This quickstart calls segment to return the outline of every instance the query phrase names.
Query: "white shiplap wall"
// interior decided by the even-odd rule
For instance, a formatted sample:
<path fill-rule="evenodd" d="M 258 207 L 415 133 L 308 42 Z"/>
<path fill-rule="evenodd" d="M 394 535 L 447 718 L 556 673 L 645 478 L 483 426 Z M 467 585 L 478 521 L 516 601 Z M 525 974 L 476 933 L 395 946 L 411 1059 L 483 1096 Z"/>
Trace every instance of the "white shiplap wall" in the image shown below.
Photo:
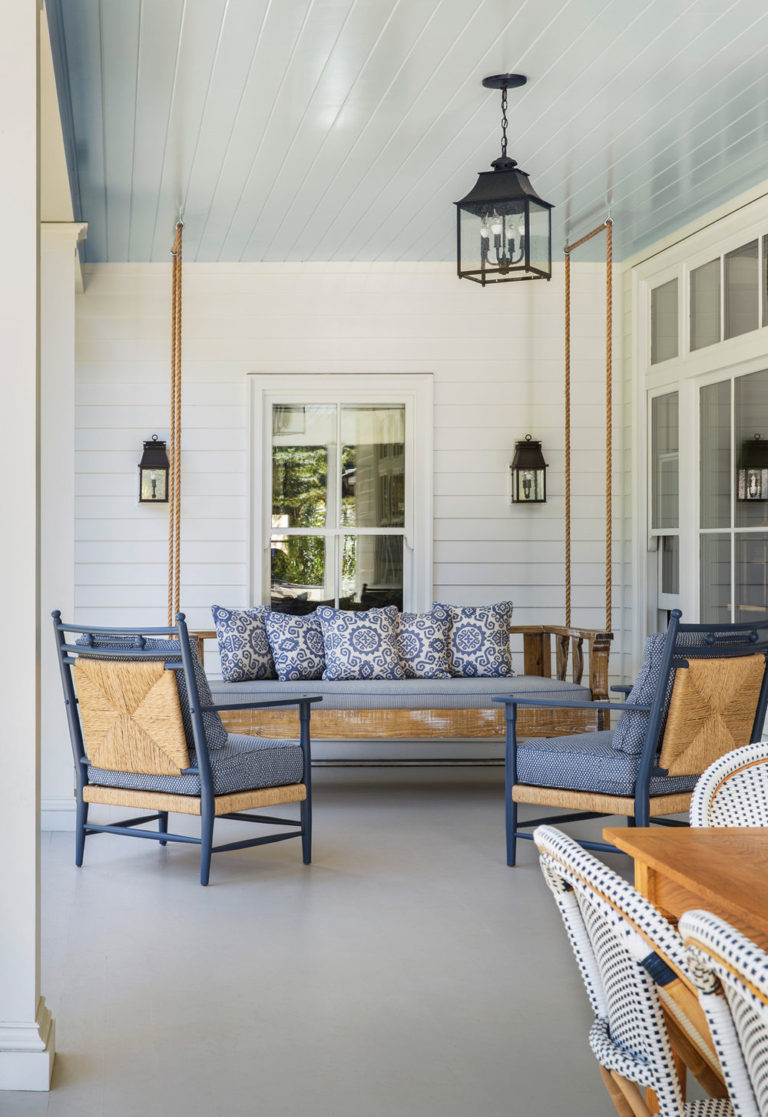
<path fill-rule="evenodd" d="M 512 597 L 516 623 L 563 622 L 563 268 L 556 267 L 553 281 L 487 288 L 457 280 L 452 265 L 255 265 L 191 264 L 184 271 L 182 605 L 194 627 L 210 627 L 210 603 L 248 604 L 248 373 L 432 373 L 434 377 L 434 593 L 442 600 L 472 604 Z M 137 465 L 143 438 L 167 435 L 170 310 L 170 266 L 158 265 L 90 265 L 77 311 L 77 415 L 76 602 L 78 619 L 91 623 L 165 623 L 167 510 L 137 504 Z M 573 264 L 573 624 L 594 627 L 604 625 L 604 266 Z M 528 433 L 542 440 L 549 467 L 547 505 L 533 508 L 509 506 L 507 475 L 515 440 Z M 625 459 L 620 380 L 617 376 L 614 477 L 619 507 L 615 512 L 614 618 L 621 623 L 622 540 L 621 489 Z"/>

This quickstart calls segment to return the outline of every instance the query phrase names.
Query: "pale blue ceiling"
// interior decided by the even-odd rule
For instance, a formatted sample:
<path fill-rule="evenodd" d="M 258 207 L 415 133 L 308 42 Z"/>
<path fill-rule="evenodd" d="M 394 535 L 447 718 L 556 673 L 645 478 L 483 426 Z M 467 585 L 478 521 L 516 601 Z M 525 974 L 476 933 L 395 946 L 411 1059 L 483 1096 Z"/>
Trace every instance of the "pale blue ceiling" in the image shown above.
<path fill-rule="evenodd" d="M 768 176 L 768 9 L 763 0 L 47 0 L 76 216 L 90 224 L 85 256 L 92 261 L 167 260 L 176 216 L 183 211 L 185 259 L 207 261 L 449 261 L 456 255 L 454 206 L 499 151 L 499 95 L 480 86 L 487 74 L 515 70 L 529 75 L 528 86 L 510 93 L 509 153 L 528 171 L 539 194 L 554 204 L 554 254 L 605 216 L 610 205 L 618 258 L 626 257 Z M 578 256 L 603 253 L 596 241 Z"/>

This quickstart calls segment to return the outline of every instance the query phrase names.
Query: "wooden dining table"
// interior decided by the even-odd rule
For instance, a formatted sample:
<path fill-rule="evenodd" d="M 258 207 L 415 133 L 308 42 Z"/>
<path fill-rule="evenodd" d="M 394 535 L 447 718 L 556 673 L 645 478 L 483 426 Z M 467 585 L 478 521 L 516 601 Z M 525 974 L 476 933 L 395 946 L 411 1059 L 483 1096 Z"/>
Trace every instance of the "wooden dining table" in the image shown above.
<path fill-rule="evenodd" d="M 764 949 L 768 951 L 768 828 L 670 828 L 657 826 L 645 828 L 605 828 L 603 834 L 606 840 L 633 858 L 636 888 L 675 926 L 683 912 L 693 909 L 705 909 L 726 920 Z M 685 1030 L 668 1017 L 673 1045 L 700 1082 L 715 1096 L 726 1096 L 717 1062 L 689 1044 Z M 669 959 L 680 979 L 667 987 L 666 993 L 702 1037 L 709 1038 L 708 1028 L 695 990 L 686 973 L 680 972 Z"/>

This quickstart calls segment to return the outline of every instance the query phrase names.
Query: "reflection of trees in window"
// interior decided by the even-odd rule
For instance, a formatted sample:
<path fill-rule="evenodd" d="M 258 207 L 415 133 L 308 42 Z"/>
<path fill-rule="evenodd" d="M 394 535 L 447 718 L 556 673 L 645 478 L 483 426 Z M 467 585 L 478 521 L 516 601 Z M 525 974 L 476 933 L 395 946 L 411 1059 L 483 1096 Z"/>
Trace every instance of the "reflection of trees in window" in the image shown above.
<path fill-rule="evenodd" d="M 303 447 L 273 447 L 273 496 L 272 503 L 273 519 L 287 515 L 289 522 L 278 526 L 300 526 L 305 527 L 324 526 L 326 517 L 327 450 L 325 446 Z"/>

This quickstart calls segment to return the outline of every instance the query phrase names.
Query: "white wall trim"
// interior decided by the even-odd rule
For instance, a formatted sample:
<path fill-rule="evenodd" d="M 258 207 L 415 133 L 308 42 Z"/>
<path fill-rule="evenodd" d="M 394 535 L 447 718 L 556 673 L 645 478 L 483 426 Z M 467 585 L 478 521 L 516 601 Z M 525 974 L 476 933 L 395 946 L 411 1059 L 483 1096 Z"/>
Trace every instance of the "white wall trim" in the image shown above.
<path fill-rule="evenodd" d="M 49 1091 L 55 1047 L 55 1023 L 43 997 L 39 998 L 35 1019 L 30 1021 L 4 1022 L 0 1024 L 0 1090 L 27 1091 Z"/>

